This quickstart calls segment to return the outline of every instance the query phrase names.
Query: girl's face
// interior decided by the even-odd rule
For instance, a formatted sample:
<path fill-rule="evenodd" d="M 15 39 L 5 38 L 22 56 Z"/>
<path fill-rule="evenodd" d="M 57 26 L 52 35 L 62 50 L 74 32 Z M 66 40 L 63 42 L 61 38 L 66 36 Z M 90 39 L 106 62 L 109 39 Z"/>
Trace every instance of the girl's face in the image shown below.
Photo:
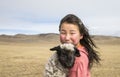
<path fill-rule="evenodd" d="M 81 43 L 79 43 L 80 39 L 84 38 L 83 37 L 80 33 L 78 26 L 73 24 L 68 23 L 64 22 L 66 23 L 61 24 L 60 31 L 60 39 L 61 43 L 71 43 L 75 45 L 76 46 L 77 46 Z"/>

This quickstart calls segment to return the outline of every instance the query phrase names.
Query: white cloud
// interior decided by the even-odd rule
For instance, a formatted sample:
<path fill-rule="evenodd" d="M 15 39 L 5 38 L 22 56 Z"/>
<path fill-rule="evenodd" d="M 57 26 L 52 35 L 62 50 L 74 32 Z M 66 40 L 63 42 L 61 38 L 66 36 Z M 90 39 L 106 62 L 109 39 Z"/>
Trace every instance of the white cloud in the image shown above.
<path fill-rule="evenodd" d="M 27 30 L 39 32 L 57 32 L 60 19 L 64 16 L 69 13 L 73 13 L 80 17 L 90 29 L 90 31 L 93 31 L 93 33 L 97 33 L 102 34 L 107 33 L 111 35 L 113 33 L 118 33 L 120 30 L 120 28 L 118 28 L 120 25 L 120 0 L 91 0 L 93 1 L 89 0 L 0 0 L 0 29 L 14 29 Z M 55 28 L 53 28 L 49 27 L 49 24 L 46 23 L 57 23 L 57 26 L 58 27 L 55 26 L 56 24 L 51 25 Z M 57 30 L 55 29 L 57 28 Z M 42 24 L 43 23 L 45 24 Z"/>

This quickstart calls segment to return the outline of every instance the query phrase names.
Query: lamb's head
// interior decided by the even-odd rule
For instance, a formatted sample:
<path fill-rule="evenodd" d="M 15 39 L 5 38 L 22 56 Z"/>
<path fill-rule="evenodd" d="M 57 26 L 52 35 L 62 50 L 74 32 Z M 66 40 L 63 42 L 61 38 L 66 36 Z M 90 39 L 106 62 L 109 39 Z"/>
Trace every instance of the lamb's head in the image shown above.
<path fill-rule="evenodd" d="M 76 56 L 79 57 L 80 55 L 79 51 L 76 47 L 75 48 L 73 44 L 62 44 L 60 45 L 50 49 L 51 51 L 55 51 L 53 50 L 57 51 L 58 59 L 63 67 L 67 68 L 71 68 L 74 64 L 74 61 Z"/>

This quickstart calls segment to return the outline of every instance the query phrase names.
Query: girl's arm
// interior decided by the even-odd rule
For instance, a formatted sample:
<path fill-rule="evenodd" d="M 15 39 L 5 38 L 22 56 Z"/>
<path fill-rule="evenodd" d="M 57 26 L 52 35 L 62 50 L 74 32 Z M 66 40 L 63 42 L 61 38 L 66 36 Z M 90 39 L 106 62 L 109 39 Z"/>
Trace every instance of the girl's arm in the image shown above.
<path fill-rule="evenodd" d="M 87 55 L 85 53 L 81 52 L 81 56 L 80 57 L 76 57 L 74 66 L 70 69 L 70 72 L 68 77 L 90 77 L 90 72 L 88 66 L 88 61 L 89 63 Z"/>

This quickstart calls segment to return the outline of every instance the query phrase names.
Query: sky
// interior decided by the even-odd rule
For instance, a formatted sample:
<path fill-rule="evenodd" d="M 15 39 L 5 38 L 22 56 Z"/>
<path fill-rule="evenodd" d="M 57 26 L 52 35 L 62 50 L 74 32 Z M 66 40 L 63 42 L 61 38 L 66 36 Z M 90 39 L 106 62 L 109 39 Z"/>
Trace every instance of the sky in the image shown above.
<path fill-rule="evenodd" d="M 50 33 L 59 33 L 58 29 L 60 21 L 65 15 L 70 14 L 74 14 L 80 18 L 88 29 L 89 29 L 90 34 L 95 35 L 105 35 L 116 36 L 120 36 L 120 0 L 0 0 L 0 34 L 14 35 L 17 34 L 31 34 Z"/>

